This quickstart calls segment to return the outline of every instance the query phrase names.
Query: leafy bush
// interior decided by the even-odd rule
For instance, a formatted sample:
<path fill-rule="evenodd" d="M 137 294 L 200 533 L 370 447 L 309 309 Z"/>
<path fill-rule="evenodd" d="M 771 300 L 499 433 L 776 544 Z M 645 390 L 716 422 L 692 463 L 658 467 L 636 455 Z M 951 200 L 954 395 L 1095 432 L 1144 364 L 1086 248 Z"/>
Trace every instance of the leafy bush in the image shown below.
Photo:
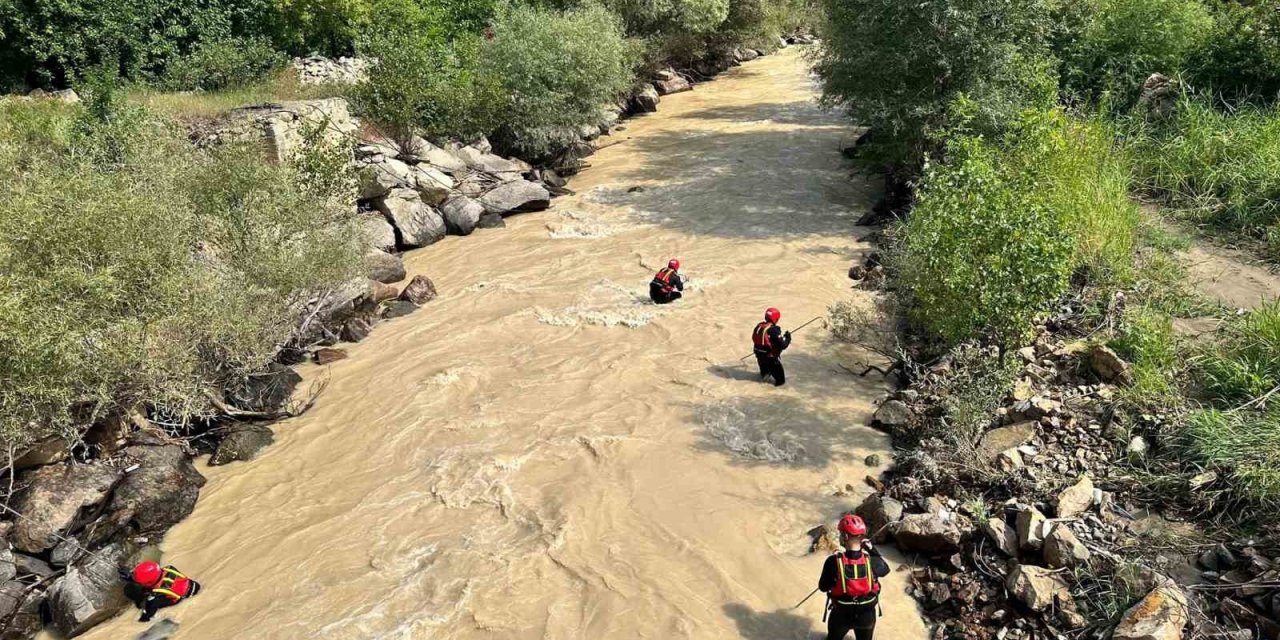
<path fill-rule="evenodd" d="M 497 138 L 506 147 L 535 155 L 550 150 L 565 132 L 600 121 L 603 106 L 615 101 L 630 89 L 639 59 L 637 46 L 623 36 L 618 20 L 604 8 L 593 6 L 562 12 L 515 6 L 499 16 L 493 28 L 494 36 L 485 46 L 482 70 L 500 83 L 505 96 Z"/>
<path fill-rule="evenodd" d="M 434 137 L 456 136 L 469 138 L 492 129 L 498 93 L 496 82 L 478 71 L 479 36 L 474 36 L 448 41 L 438 36 L 396 30 L 386 33 L 368 42 L 363 53 L 379 61 L 368 72 L 368 81 L 356 86 L 351 95 L 359 112 L 396 141 L 404 145 L 415 132 Z"/>
<path fill-rule="evenodd" d="M 1193 416 L 1183 433 L 1182 449 L 1190 460 L 1204 467 L 1224 472 L 1229 485 L 1239 498 L 1271 508 L 1280 507 L 1280 468 L 1274 463 L 1280 456 L 1280 413 L 1272 409 L 1264 412 L 1239 412 L 1235 413 L 1212 410 L 1201 412 Z M 1274 516 L 1261 515 L 1258 519 L 1273 520 Z"/>
<path fill-rule="evenodd" d="M 1149 188 L 1200 220 L 1268 240 L 1273 255 L 1280 255 L 1280 242 L 1275 242 L 1280 220 L 1280 108 L 1241 107 L 1233 113 L 1223 113 L 1213 108 L 1206 99 L 1186 95 L 1180 102 L 1170 122 L 1144 128 L 1133 136 L 1140 176 Z"/>
<path fill-rule="evenodd" d="M 1013 345 L 1029 330 L 1034 316 L 1050 307 L 1066 289 L 1070 274 L 1083 265 L 1100 272 L 1122 268 L 1133 244 L 1138 217 L 1127 197 L 1127 167 L 1105 130 L 1052 111 L 1026 113 L 999 145 L 974 135 L 958 135 L 950 139 L 947 162 L 927 169 L 912 213 L 895 233 L 899 241 L 893 268 L 902 290 L 911 298 L 909 315 L 930 333 L 950 343 L 986 333 L 1005 346 Z"/>
<path fill-rule="evenodd" d="M 1078 39 L 1068 42 L 1059 54 L 1064 61 L 1064 82 L 1070 90 L 1095 98 L 1103 91 L 1116 92 L 1122 107 L 1136 99 L 1143 81 L 1153 73 L 1176 75 L 1184 69 L 1189 55 L 1205 42 L 1214 24 L 1208 10 L 1200 0 L 1093 0 L 1084 4 L 1091 9 Z"/>
<path fill-rule="evenodd" d="M 1055 98 L 1054 83 L 1044 74 L 1050 19 L 1047 8 L 1038 0 L 948 0 L 932 2 L 885 2 L 878 0 L 825 0 L 824 7 L 827 21 L 815 67 L 822 79 L 825 103 L 845 107 L 856 123 L 871 127 L 875 133 L 866 155 L 875 164 L 917 167 L 928 149 L 928 132 L 947 124 L 947 116 L 958 95 L 968 95 L 974 124 L 984 121 L 1000 127 L 1025 107 L 1049 107 Z"/>
<path fill-rule="evenodd" d="M 616 12 L 623 19 L 627 33 L 646 36 L 661 34 L 708 34 L 721 25 L 729 15 L 730 0 L 606 0 L 606 6 Z"/>
<path fill-rule="evenodd" d="M 1280 302 L 1274 301 L 1255 309 L 1227 328 L 1225 335 L 1195 358 L 1193 368 L 1204 391 L 1209 398 L 1217 403 L 1231 404 L 1258 397 L 1280 384 Z"/>
<path fill-rule="evenodd" d="M 1272 101 L 1280 97 L 1280 3 L 1275 0 L 1263 0 L 1246 6 L 1234 2 L 1210 3 L 1214 18 L 1214 27 L 1201 48 L 1192 53 L 1188 63 L 1190 80 L 1197 86 L 1221 94 L 1230 99 L 1255 98 Z"/>
<path fill-rule="evenodd" d="M 164 84 L 172 90 L 217 90 L 245 86 L 261 80 L 284 66 L 287 62 L 287 58 L 262 39 L 234 38 L 201 43 L 187 56 L 174 60 L 167 68 L 164 75 Z"/>
<path fill-rule="evenodd" d="M 0 218 L 0 428 L 2 441 L 18 446 L 117 409 L 146 404 L 180 420 L 209 410 L 205 393 L 268 362 L 296 322 L 300 304 L 313 290 L 333 286 L 358 273 L 361 236 L 349 210 L 332 206 L 332 196 L 302 188 L 294 166 L 270 164 L 250 147 L 223 147 L 208 152 L 194 149 L 179 130 L 143 111 L 110 102 L 100 88 L 90 108 L 15 102 L 0 103 L 0 205 L 8 214 Z"/>

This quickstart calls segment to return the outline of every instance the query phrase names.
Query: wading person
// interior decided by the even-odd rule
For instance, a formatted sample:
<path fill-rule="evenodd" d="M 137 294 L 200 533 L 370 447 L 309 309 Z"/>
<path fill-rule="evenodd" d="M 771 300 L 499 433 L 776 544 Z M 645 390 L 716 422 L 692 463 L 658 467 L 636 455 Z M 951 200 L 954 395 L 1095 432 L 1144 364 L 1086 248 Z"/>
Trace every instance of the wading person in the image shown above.
<path fill-rule="evenodd" d="M 659 270 L 650 283 L 649 295 L 652 301 L 657 304 L 666 304 L 681 298 L 684 285 L 683 279 L 678 273 L 680 265 L 679 259 L 671 259 L 666 268 Z"/>
<path fill-rule="evenodd" d="M 130 582 L 132 587 L 130 595 L 142 611 L 140 622 L 149 622 L 160 609 L 174 605 L 197 594 L 200 589 L 199 583 L 189 578 L 170 565 L 162 567 L 154 561 L 145 561 L 138 564 L 132 572 L 124 575 Z"/>
<path fill-rule="evenodd" d="M 772 378 L 774 386 L 781 386 L 785 384 L 785 373 L 780 358 L 781 353 L 791 345 L 791 332 L 784 332 L 776 325 L 780 317 L 780 311 L 775 308 L 768 308 L 765 313 L 765 321 L 756 325 L 752 335 L 753 349 L 759 368 L 762 381 Z"/>
<path fill-rule="evenodd" d="M 844 640 L 850 631 L 854 632 L 856 640 L 872 640 L 877 619 L 877 610 L 880 587 L 879 579 L 889 573 L 889 566 L 866 537 L 867 529 L 863 520 L 855 515 L 844 515 L 838 525 L 841 545 L 847 550 L 828 557 L 823 568 L 818 588 L 828 595 L 829 616 L 827 640 Z"/>

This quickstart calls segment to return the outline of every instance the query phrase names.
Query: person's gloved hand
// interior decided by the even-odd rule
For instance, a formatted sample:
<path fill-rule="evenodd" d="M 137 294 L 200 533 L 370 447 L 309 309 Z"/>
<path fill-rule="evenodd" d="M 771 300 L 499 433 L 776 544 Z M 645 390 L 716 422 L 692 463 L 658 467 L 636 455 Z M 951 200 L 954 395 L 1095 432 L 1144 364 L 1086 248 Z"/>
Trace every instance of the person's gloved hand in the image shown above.
<path fill-rule="evenodd" d="M 789 331 L 785 331 L 784 334 L 785 339 L 789 341 L 791 338 L 791 334 Z"/>
<path fill-rule="evenodd" d="M 121 580 L 129 583 L 132 579 L 131 573 L 128 569 L 120 568 L 116 571 Z"/>

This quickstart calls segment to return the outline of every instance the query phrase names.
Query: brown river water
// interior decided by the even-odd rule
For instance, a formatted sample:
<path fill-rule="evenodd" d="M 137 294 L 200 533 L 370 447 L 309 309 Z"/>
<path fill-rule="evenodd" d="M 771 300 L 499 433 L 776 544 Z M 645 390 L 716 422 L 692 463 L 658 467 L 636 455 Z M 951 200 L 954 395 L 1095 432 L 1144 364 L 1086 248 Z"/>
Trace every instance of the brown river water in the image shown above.
<path fill-rule="evenodd" d="M 887 437 L 862 425 L 886 387 L 876 374 L 858 379 L 838 366 L 853 363 L 819 322 L 800 332 L 784 358 L 790 380 L 783 389 L 760 383 L 749 360 L 750 332 L 767 306 L 779 306 L 786 329 L 823 314 L 831 303 L 867 294 L 852 290 L 844 272 L 867 248 L 853 223 L 870 203 L 871 188 L 849 171 L 839 152 L 856 134 L 840 115 L 819 110 L 801 52 L 791 49 L 732 70 L 716 81 L 664 99 L 659 113 L 632 120 L 571 184 L 579 195 L 556 200 L 552 210 L 510 218 L 507 228 L 447 240 L 406 256 L 410 273 L 429 274 L 441 295 L 415 314 L 378 325 L 369 339 L 348 347 L 351 358 L 304 374 L 330 383 L 311 412 L 276 425 L 277 442 L 255 461 L 201 470 L 209 479 L 193 515 L 168 533 L 164 558 L 203 583 L 201 595 L 161 614 L 179 623 L 178 639 L 344 639 L 821 638 L 821 597 L 790 609 L 816 585 L 824 555 L 808 553 L 805 531 L 861 501 L 868 452 L 890 458 Z M 899 570 L 888 577 L 878 638 L 921 640 L 927 635 Z M 682 302 L 660 308 L 647 302 L 647 281 L 673 255 L 693 279 Z M 132 638 L 145 629 L 134 612 L 96 628 L 85 638 Z M 858 495 L 833 496 L 848 483 Z"/>

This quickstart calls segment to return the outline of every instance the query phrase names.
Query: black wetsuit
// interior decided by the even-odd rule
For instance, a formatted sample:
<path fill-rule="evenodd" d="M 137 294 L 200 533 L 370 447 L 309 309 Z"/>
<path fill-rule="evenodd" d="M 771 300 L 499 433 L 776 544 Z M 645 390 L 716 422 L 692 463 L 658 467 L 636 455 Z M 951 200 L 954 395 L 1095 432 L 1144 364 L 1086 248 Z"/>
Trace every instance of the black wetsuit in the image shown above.
<path fill-rule="evenodd" d="M 650 287 L 649 294 L 652 301 L 657 304 L 666 304 L 682 298 L 682 293 L 684 284 L 680 275 L 672 270 L 668 283 L 663 283 L 657 275 L 651 282 Z M 669 269 L 665 269 L 659 272 L 659 277 L 665 271 Z"/>
<path fill-rule="evenodd" d="M 781 352 L 788 348 L 791 342 L 790 334 L 781 330 L 777 325 L 768 326 L 766 331 L 770 348 L 756 346 L 754 351 L 762 380 L 772 377 L 775 386 L 781 386 L 785 384 L 785 372 L 780 359 Z"/>
<path fill-rule="evenodd" d="M 832 601 L 828 621 L 828 631 L 827 640 L 844 640 L 849 631 L 854 631 L 856 640 L 872 640 L 877 618 L 878 594 L 857 602 L 844 598 Z M 835 587 L 839 579 L 838 560 L 836 554 L 828 557 L 824 565 L 818 586 L 821 591 L 828 593 Z M 881 556 L 878 550 L 873 549 L 868 552 L 870 568 L 877 581 L 889 573 L 890 569 L 887 563 Z M 843 552 L 848 557 L 854 559 L 861 557 L 861 550 Z"/>

